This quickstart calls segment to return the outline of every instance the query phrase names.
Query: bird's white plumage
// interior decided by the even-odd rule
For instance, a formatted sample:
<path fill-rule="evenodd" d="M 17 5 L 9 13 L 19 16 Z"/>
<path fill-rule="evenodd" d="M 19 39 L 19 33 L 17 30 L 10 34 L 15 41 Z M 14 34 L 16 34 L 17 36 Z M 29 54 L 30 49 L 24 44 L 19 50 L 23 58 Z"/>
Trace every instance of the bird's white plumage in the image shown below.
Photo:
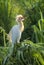
<path fill-rule="evenodd" d="M 14 45 L 14 43 L 19 43 L 21 36 L 21 35 L 23 31 L 24 25 L 23 27 L 23 22 L 22 22 L 24 18 L 23 17 L 22 15 L 18 15 L 16 16 L 16 20 L 18 24 L 18 25 L 13 26 L 9 33 L 10 39 L 10 43 L 11 41 Z"/>
<path fill-rule="evenodd" d="M 18 25 L 14 25 L 16 26 L 13 26 L 9 33 L 9 34 L 11 37 L 12 43 L 16 43 L 17 42 L 18 44 L 21 37 L 21 33 L 19 28 L 21 27 Z"/>

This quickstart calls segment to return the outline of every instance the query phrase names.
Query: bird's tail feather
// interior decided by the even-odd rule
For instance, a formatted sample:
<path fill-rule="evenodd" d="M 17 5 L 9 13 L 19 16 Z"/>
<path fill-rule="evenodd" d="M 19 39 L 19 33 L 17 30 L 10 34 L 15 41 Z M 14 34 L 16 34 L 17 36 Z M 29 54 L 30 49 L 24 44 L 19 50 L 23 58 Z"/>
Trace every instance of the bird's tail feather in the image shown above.
<path fill-rule="evenodd" d="M 3 62 L 2 65 L 5 65 L 7 61 L 8 58 L 12 55 L 14 46 L 13 44 L 9 49 L 9 52 L 7 56 L 5 57 Z"/>

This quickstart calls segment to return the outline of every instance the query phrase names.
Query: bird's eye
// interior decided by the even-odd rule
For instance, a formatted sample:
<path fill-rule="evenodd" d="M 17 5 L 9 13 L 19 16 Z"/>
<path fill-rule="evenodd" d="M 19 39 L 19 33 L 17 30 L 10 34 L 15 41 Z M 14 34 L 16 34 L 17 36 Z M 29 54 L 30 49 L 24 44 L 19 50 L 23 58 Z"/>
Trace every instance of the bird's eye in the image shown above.
<path fill-rule="evenodd" d="M 23 17 L 18 18 L 21 19 L 23 19 Z"/>

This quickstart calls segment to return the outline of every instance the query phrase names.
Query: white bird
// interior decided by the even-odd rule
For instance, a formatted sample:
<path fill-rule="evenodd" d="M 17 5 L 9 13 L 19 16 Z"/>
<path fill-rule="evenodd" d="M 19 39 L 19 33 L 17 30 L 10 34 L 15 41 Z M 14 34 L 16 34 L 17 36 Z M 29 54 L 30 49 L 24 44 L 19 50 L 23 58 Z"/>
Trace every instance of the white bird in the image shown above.
<path fill-rule="evenodd" d="M 9 42 L 13 44 L 12 45 L 9 49 L 9 51 L 8 55 L 4 58 L 3 65 L 5 65 L 5 64 L 7 60 L 7 57 L 8 59 L 11 55 L 13 51 L 14 45 L 15 43 L 19 43 L 20 39 L 21 39 L 21 35 L 24 29 L 24 24 L 23 23 L 24 17 L 21 15 L 17 15 L 16 17 L 16 21 L 18 24 L 14 26 L 13 26 L 8 35 Z"/>
<path fill-rule="evenodd" d="M 19 43 L 21 38 L 21 35 L 24 29 L 24 24 L 23 23 L 24 17 L 21 15 L 17 15 L 16 18 L 17 25 L 13 26 L 9 33 L 10 40 L 9 38 L 10 42 L 12 42 L 12 44 Z"/>

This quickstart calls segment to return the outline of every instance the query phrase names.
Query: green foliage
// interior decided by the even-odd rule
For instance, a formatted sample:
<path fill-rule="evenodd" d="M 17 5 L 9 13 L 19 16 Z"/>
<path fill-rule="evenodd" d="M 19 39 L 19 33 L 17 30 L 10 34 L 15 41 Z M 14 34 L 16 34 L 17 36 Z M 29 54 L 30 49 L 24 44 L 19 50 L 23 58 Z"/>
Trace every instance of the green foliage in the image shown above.
<path fill-rule="evenodd" d="M 29 40 L 25 40 L 25 41 L 18 44 L 15 44 L 12 56 L 11 56 L 7 59 L 7 61 L 6 61 L 6 65 L 18 65 L 19 64 L 19 65 L 21 64 L 21 65 L 44 65 L 44 47 L 42 43 L 34 44 L 32 41 Z M 6 55 L 4 54 L 5 52 L 4 50 L 8 50 L 7 47 L 6 47 L 2 49 L 1 54 L 3 54 L 3 57 L 5 56 L 6 57 L 7 54 L 7 51 L 6 51 Z M 42 47 L 41 44 L 42 44 Z M 1 50 L 1 48 L 0 49 Z M 9 48 L 9 49 L 11 49 Z M 3 52 L 4 52 L 4 53 Z M 3 59 L 3 58 L 2 58 Z"/>
<path fill-rule="evenodd" d="M 15 15 L 13 12 L 13 5 L 10 5 L 13 3 L 9 0 L 0 0 L 0 26 L 4 28 L 6 31 L 7 33 L 13 25 L 14 23 L 15 25 L 14 19 L 16 18 L 13 18 L 13 13 Z M 11 22 L 12 22 L 12 23 L 11 24 Z"/>

